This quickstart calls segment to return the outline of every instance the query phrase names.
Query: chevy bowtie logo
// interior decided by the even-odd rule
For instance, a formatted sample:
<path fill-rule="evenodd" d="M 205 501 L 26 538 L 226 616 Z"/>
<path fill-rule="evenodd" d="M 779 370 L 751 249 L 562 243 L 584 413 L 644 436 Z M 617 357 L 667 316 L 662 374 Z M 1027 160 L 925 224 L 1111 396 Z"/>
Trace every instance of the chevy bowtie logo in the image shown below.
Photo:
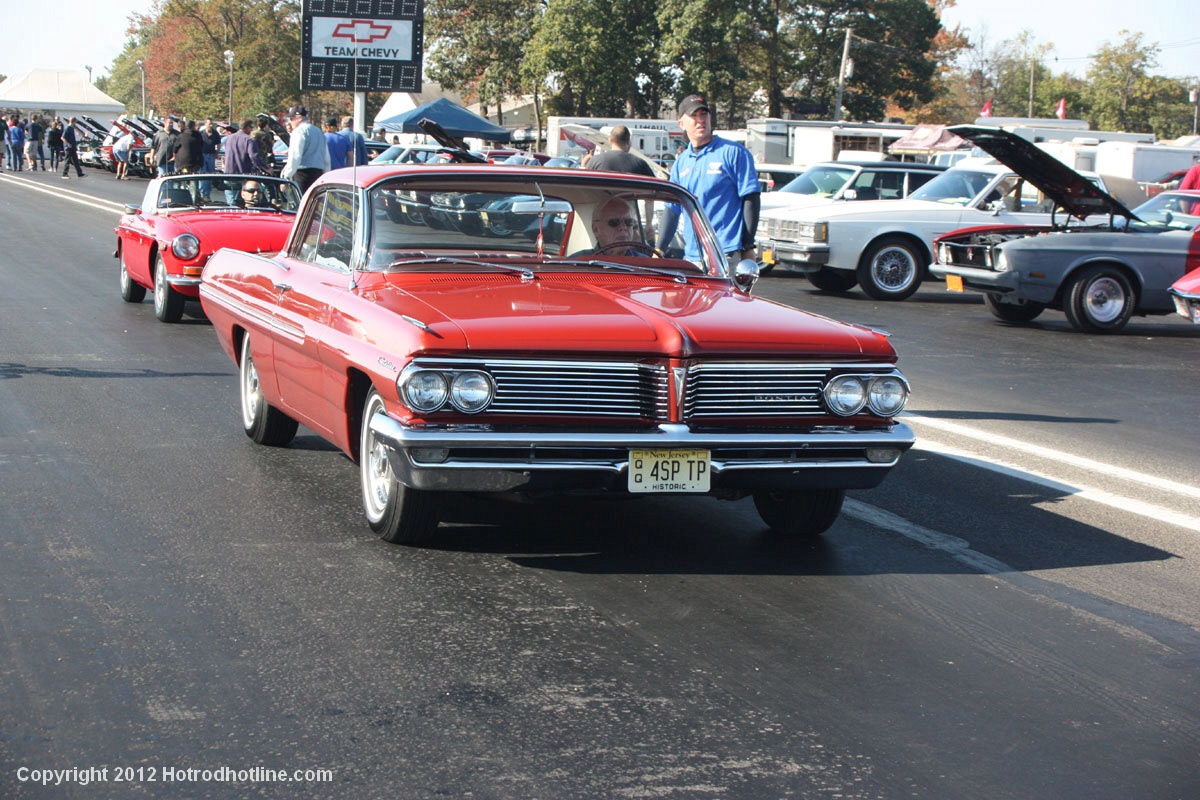
<path fill-rule="evenodd" d="M 351 22 L 339 24 L 332 35 L 335 38 L 345 38 L 356 44 L 367 44 L 378 40 L 387 38 L 391 31 L 391 26 L 385 25 L 378 25 L 370 20 L 352 20 Z"/>

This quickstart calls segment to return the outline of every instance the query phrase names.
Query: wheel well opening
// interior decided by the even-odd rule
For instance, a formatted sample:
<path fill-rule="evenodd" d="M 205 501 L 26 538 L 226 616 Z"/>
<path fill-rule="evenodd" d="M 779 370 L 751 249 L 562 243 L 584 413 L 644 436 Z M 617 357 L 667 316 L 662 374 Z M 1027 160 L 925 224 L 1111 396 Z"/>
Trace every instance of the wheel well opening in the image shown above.
<path fill-rule="evenodd" d="M 359 462 L 359 453 L 363 421 L 362 415 L 364 403 L 373 385 L 369 376 L 365 373 L 352 368 L 348 373 L 346 403 L 347 418 L 350 428 L 347 432 L 347 440 L 352 458 L 355 462 Z"/>
<path fill-rule="evenodd" d="M 1135 299 L 1140 298 L 1144 288 L 1137 273 L 1126 265 L 1118 262 L 1103 260 L 1080 263 L 1063 276 L 1055 296 L 1054 302 L 1060 309 L 1065 301 L 1066 294 L 1077 277 L 1084 271 L 1098 267 L 1110 269 L 1119 273 L 1128 281 L 1135 295 Z"/>
<path fill-rule="evenodd" d="M 920 256 L 922 263 L 922 270 L 927 270 L 932 260 L 932 250 L 921 238 L 908 233 L 900 232 L 890 232 L 878 236 L 871 240 L 863 250 L 859 262 L 860 267 L 867 263 L 872 251 L 876 248 L 886 243 L 901 243 L 909 246 Z"/>

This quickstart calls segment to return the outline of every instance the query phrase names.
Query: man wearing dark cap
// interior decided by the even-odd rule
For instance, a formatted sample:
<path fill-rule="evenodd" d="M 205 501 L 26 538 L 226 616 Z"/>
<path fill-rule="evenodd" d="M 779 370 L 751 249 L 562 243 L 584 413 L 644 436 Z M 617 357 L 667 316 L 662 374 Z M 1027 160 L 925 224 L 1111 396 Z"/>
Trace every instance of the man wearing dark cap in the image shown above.
<path fill-rule="evenodd" d="M 752 155 L 744 145 L 713 135 L 713 119 L 705 96 L 693 94 L 685 97 L 678 107 L 679 123 L 690 143 L 677 157 L 671 169 L 670 179 L 696 195 L 729 261 L 735 263 L 746 258 L 754 259 L 754 244 L 760 205 L 760 188 Z M 684 220 L 685 257 L 694 261 L 701 258 L 699 241 L 688 220 Z M 674 235 L 679 217 L 667 215 L 658 238 L 659 249 L 663 249 Z"/>
<path fill-rule="evenodd" d="M 287 161 L 281 173 L 282 178 L 294 181 L 300 188 L 301 192 L 305 192 L 320 175 L 329 170 L 330 164 L 329 152 L 323 132 L 316 126 L 309 122 L 307 108 L 298 104 L 288 110 L 288 127 L 291 133 Z"/>

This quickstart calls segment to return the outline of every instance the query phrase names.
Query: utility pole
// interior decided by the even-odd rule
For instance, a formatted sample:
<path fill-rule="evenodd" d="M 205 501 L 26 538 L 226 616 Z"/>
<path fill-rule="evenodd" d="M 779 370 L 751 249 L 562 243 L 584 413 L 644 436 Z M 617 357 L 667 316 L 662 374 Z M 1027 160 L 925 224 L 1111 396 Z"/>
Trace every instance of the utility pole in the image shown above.
<path fill-rule="evenodd" d="M 1030 71 L 1030 79 L 1027 118 L 1033 118 L 1034 100 L 1034 82 L 1036 61 L 1031 60 Z"/>
<path fill-rule="evenodd" d="M 839 122 L 841 118 L 841 110 L 845 84 L 853 69 L 853 63 L 849 57 L 853 28 L 846 28 L 845 37 L 839 75 L 838 89 L 833 116 L 833 122 Z"/>

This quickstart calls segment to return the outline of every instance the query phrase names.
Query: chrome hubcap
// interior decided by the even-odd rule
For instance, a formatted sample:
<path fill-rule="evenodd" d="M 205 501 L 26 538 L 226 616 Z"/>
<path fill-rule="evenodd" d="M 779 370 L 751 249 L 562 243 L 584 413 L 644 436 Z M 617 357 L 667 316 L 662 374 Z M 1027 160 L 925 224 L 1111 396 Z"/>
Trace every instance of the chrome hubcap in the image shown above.
<path fill-rule="evenodd" d="M 1125 294 L 1120 284 L 1111 278 L 1103 277 L 1091 283 L 1088 289 L 1086 300 L 1089 315 L 1098 322 L 1111 322 L 1119 318 L 1126 303 Z"/>

